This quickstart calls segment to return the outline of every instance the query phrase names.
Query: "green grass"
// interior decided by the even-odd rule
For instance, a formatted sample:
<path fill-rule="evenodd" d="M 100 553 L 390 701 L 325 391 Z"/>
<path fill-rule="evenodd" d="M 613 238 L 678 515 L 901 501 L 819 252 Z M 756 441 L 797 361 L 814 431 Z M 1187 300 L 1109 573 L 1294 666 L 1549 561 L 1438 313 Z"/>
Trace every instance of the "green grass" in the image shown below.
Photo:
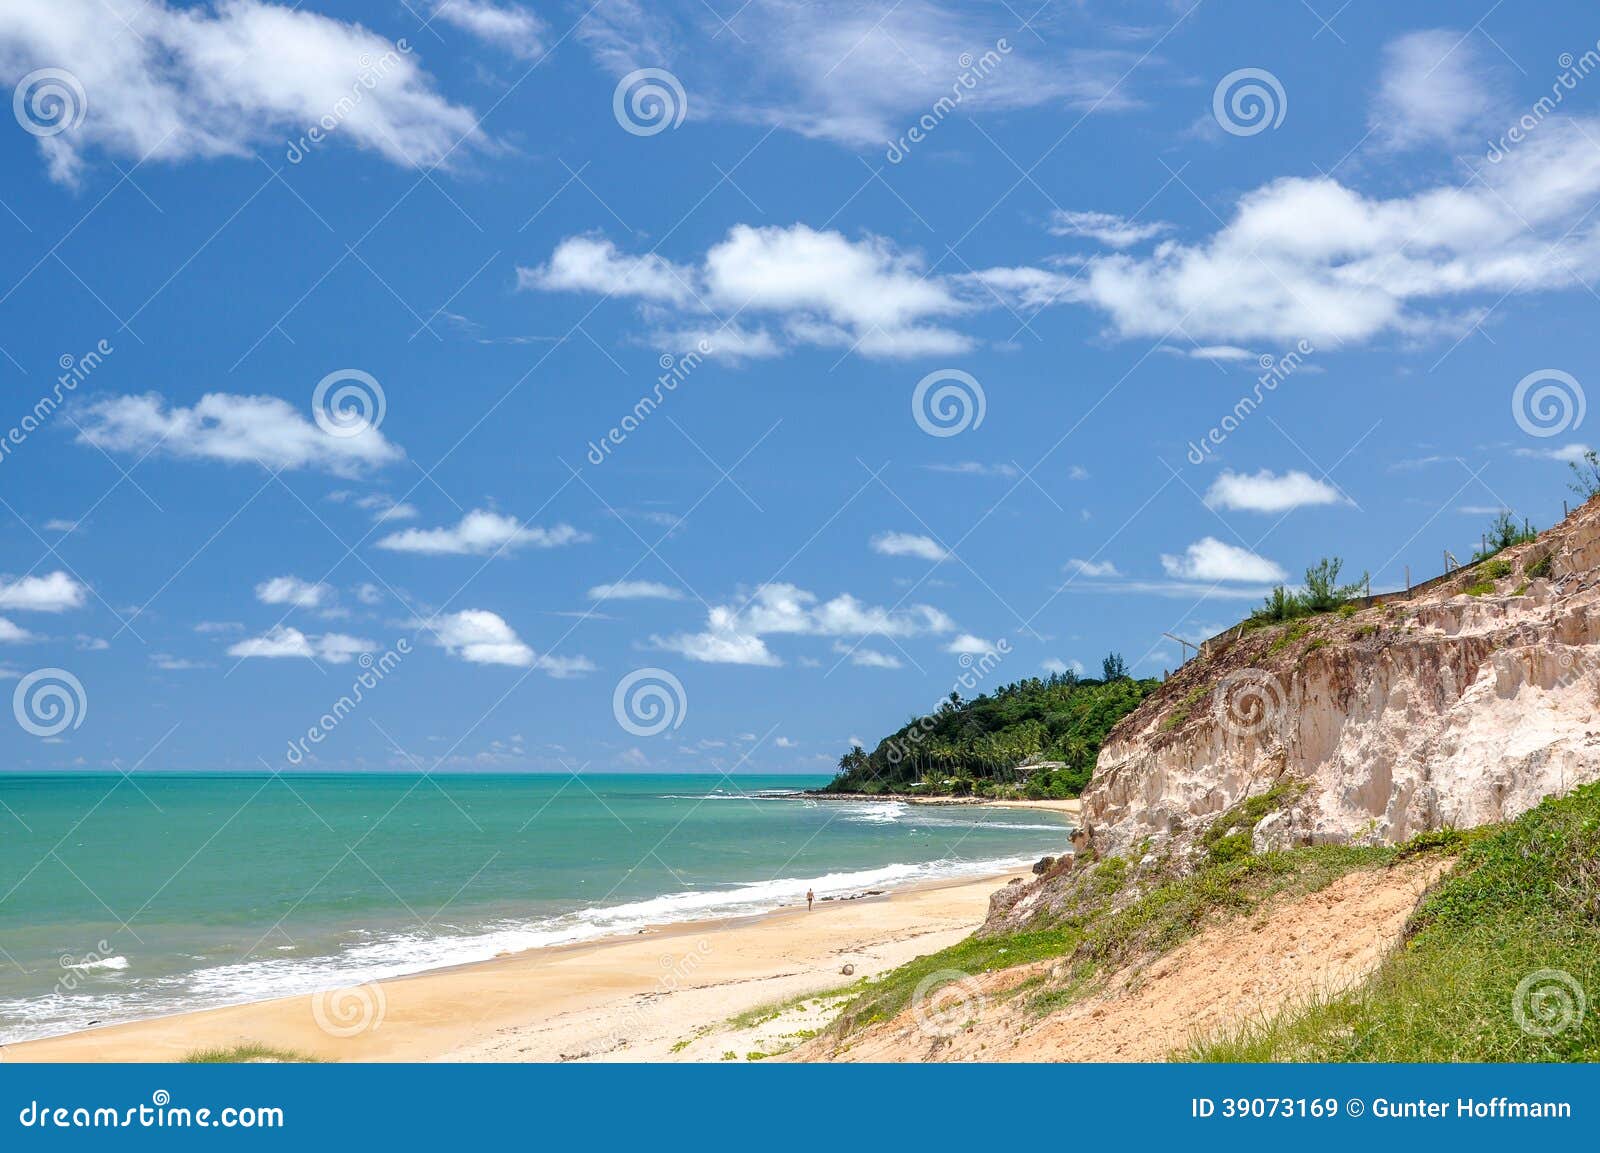
<path fill-rule="evenodd" d="M 1137 958 L 1165 953 L 1210 924 L 1253 911 L 1274 898 L 1314 892 L 1355 870 L 1381 868 L 1422 853 L 1459 851 L 1459 837 L 1439 834 L 1401 847 L 1314 846 L 1260 854 L 1249 853 L 1249 826 L 1292 797 L 1292 784 L 1247 800 L 1217 822 L 1225 828 L 1214 844 L 1243 836 L 1192 874 L 1152 886 L 1141 893 L 1128 888 L 1129 864 L 1119 857 L 1079 866 L 1066 876 L 1069 892 L 1053 914 L 1042 915 L 1024 931 L 971 937 L 945 950 L 916 960 L 873 981 L 842 1011 L 831 1030 L 840 1040 L 863 1027 L 891 1019 L 905 1009 L 922 980 L 947 971 L 951 980 L 1053 959 L 1063 963 L 1049 974 L 1036 974 L 1018 983 L 1009 995 L 1026 996 L 1029 1009 L 1042 1014 L 1062 1009 L 1096 987 L 1098 977 Z"/>
<path fill-rule="evenodd" d="M 1163 732 L 1170 732 L 1181 726 L 1191 714 L 1195 706 L 1213 692 L 1214 686 L 1206 684 L 1195 688 L 1177 704 L 1163 721 L 1160 727 Z"/>
<path fill-rule="evenodd" d="M 1496 583 L 1492 580 L 1480 580 L 1469 585 L 1463 590 L 1468 596 L 1479 597 L 1494 593 Z"/>
<path fill-rule="evenodd" d="M 757 1006 L 729 1017 L 723 1025 L 726 1030 L 746 1030 L 774 1020 L 786 1013 L 807 1004 L 841 1000 L 859 993 L 868 984 L 864 978 L 846 985 L 816 993 L 801 994 L 790 998 Z"/>
<path fill-rule="evenodd" d="M 1363 987 L 1342 995 L 1322 998 L 1269 1019 L 1252 1021 L 1222 1036 L 1197 1041 L 1185 1056 L 1203 1061 L 1600 1061 L 1600 1018 L 1592 999 L 1600 994 L 1600 785 L 1587 785 L 1560 799 L 1548 800 L 1519 819 L 1472 839 L 1454 872 L 1423 901 L 1407 926 L 1406 942 Z M 1512 1009 L 1520 983 L 1542 971 L 1559 971 L 1577 983 L 1590 999 L 1587 1014 L 1561 1031 L 1542 1037 L 1521 1028 Z M 1528 1001 L 1536 1025 L 1538 1008 L 1559 1009 L 1558 997 Z M 1542 987 L 1559 992 L 1562 985 L 1546 981 Z"/>
<path fill-rule="evenodd" d="M 880 977 L 844 1009 L 833 1028 L 842 1036 L 880 1021 L 890 1020 L 907 1006 L 921 981 L 948 969 L 953 981 L 963 974 L 970 975 L 1067 955 L 1079 942 L 1082 934 L 1076 927 L 1064 926 L 1035 932 L 969 938 L 949 948 L 915 960 Z M 924 992 L 930 995 L 949 981 L 937 981 Z"/>
<path fill-rule="evenodd" d="M 278 1062 L 285 1063 L 320 1063 L 320 1059 L 309 1054 L 259 1043 L 244 1043 L 238 1045 L 209 1048 L 192 1051 L 182 1058 L 182 1063 L 216 1064 L 225 1063 Z"/>
<path fill-rule="evenodd" d="M 1288 625 L 1269 645 L 1268 652 L 1276 652 L 1301 639 L 1310 631 L 1311 625 L 1310 621 L 1301 621 Z"/>
<path fill-rule="evenodd" d="M 1264 817 L 1282 808 L 1304 792 L 1305 782 L 1291 781 L 1275 785 L 1262 793 L 1247 797 L 1222 814 L 1206 831 L 1200 842 L 1214 862 L 1230 861 L 1250 855 L 1252 848 L 1252 830 Z"/>

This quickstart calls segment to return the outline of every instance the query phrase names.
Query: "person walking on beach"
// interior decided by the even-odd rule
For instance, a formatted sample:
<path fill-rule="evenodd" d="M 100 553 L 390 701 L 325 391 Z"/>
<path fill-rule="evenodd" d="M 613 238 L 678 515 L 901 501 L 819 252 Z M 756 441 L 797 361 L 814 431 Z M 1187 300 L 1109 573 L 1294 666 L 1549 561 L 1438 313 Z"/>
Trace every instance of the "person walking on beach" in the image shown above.
<path fill-rule="evenodd" d="M 814 891 L 808 888 L 806 895 L 807 906 L 809 911 L 812 909 L 814 900 Z"/>

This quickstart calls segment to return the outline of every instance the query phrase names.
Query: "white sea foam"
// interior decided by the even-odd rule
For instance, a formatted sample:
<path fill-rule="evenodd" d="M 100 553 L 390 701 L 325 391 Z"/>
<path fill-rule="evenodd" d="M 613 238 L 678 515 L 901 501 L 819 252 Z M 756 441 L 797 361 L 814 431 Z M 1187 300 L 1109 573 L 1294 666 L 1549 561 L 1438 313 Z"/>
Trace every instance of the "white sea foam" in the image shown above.
<path fill-rule="evenodd" d="M 128 959 L 120 954 L 108 957 L 96 959 L 86 959 L 81 962 L 73 962 L 69 964 L 67 958 L 63 958 L 62 967 L 75 972 L 87 972 L 107 970 L 117 971 L 127 969 L 129 965 Z"/>
<path fill-rule="evenodd" d="M 522 921 L 504 920 L 438 932 L 352 932 L 342 950 L 313 957 L 268 956 L 140 981 L 137 990 L 92 999 L 55 996 L 0 1002 L 0 1018 L 22 1023 L 3 1040 L 14 1041 L 59 1034 L 96 1024 L 107 1024 L 182 1011 L 289 996 L 491 959 L 505 953 L 637 932 L 647 926 L 756 915 L 801 903 L 808 888 L 820 899 L 856 897 L 867 892 L 998 873 L 1033 863 L 1032 856 L 981 860 L 947 859 L 915 864 L 895 863 L 873 868 L 688 889 L 641 900 L 585 908 L 557 916 Z M 126 966 L 125 958 L 106 958 L 107 968 Z"/>

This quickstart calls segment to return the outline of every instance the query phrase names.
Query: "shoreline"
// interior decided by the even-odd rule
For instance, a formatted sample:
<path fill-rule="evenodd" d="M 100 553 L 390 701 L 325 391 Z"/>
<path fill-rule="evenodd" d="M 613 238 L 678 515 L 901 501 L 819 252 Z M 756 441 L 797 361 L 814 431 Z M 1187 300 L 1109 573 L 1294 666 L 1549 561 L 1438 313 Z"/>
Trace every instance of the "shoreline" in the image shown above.
<path fill-rule="evenodd" d="M 350 988 L 178 1013 L 6 1045 L 0 1056 L 11 1061 L 175 1061 L 196 1050 L 258 1042 L 332 1061 L 615 1060 L 717 1060 L 729 1050 L 711 1052 L 699 1044 L 732 1016 L 772 1002 L 839 988 L 956 942 L 982 923 L 992 892 L 1027 872 L 1015 870 L 976 878 L 956 878 L 817 903 L 814 910 L 791 904 L 763 913 L 662 924 L 626 934 L 536 948 L 481 961 L 427 970 Z"/>
<path fill-rule="evenodd" d="M 1081 798 L 1032 800 L 1028 799 L 999 799 L 953 796 L 928 796 L 909 794 L 860 794 L 797 792 L 792 796 L 819 801 L 860 802 L 897 802 L 927 806 L 959 806 L 1059 812 L 1076 817 L 1080 815 L 1082 806 Z M 791 799 L 786 796 L 770 799 Z"/>

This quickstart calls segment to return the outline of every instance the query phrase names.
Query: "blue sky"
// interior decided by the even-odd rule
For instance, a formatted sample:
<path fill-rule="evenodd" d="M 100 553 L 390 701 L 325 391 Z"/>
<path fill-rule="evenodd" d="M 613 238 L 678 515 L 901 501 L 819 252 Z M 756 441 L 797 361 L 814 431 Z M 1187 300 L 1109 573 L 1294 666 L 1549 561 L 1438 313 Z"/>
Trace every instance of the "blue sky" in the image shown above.
<path fill-rule="evenodd" d="M 0 426 L 0 668 L 15 708 L 0 732 L 4 769 L 826 770 L 853 736 L 873 740 L 990 666 L 984 684 L 1098 662 L 1114 648 L 1146 676 L 1176 666 L 1177 645 L 1234 623 L 1270 585 L 1333 553 L 1380 589 L 1438 573 L 1444 549 L 1465 557 L 1500 507 L 1547 526 L 1560 516 L 1568 461 L 1582 451 L 1600 243 L 1600 28 L 1578 5 L 1545 5 L 1536 21 L 1497 5 L 961 4 L 308 3 L 80 0 L 48 7 L 0 4 L 0 72 L 16 113 L 0 136 Z M 365 676 L 357 706 L 325 719 Z"/>

